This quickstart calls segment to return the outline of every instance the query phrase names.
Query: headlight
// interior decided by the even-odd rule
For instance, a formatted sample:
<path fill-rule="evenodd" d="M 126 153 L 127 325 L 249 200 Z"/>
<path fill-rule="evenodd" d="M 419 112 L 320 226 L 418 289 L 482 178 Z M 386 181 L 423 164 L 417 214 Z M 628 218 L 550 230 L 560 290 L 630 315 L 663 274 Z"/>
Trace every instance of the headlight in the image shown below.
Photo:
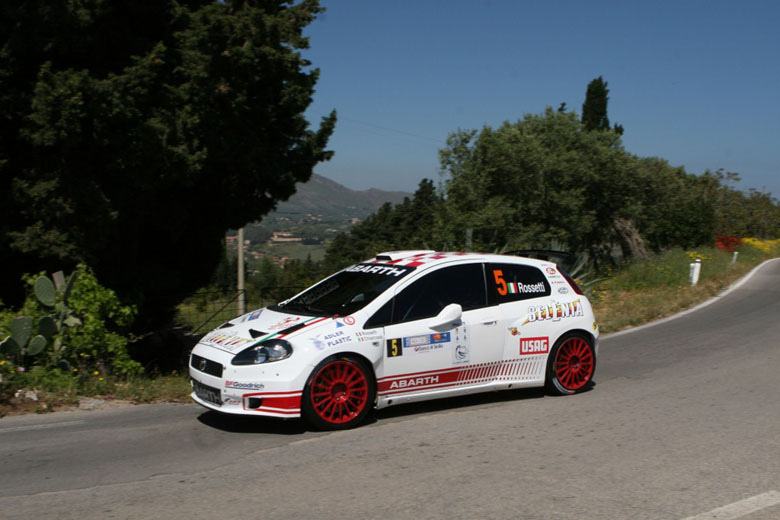
<path fill-rule="evenodd" d="M 248 365 L 259 364 L 281 360 L 289 357 L 292 353 L 292 347 L 289 342 L 281 339 L 276 339 L 267 341 L 261 344 L 250 347 L 242 351 L 235 356 L 231 363 L 234 365 Z"/>

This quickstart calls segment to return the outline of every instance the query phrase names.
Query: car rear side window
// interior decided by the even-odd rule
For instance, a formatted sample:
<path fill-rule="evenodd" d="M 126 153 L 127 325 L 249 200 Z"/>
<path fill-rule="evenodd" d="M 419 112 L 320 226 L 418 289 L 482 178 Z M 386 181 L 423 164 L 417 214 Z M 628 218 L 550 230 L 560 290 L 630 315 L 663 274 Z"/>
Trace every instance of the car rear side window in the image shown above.
<path fill-rule="evenodd" d="M 488 293 L 491 303 L 506 303 L 551 295 L 551 291 L 549 283 L 543 273 L 537 268 L 532 266 L 519 264 L 506 264 L 492 263 L 487 265 L 486 273 L 488 280 Z"/>

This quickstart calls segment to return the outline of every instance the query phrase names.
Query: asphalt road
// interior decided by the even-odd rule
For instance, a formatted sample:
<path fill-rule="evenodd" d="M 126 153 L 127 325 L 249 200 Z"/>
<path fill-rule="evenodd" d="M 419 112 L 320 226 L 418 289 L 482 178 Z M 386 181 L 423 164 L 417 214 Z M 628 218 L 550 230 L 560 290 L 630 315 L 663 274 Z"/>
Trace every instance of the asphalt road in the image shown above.
<path fill-rule="evenodd" d="M 366 427 L 339 433 L 307 432 L 300 422 L 223 417 L 193 405 L 160 405 L 0 419 L 0 518 L 18 519 L 153 518 L 315 518 L 319 519 L 370 518 L 655 519 L 780 520 L 780 260 L 765 265 L 747 283 L 711 305 L 666 323 L 602 340 L 594 389 L 576 396 L 550 397 L 537 390 L 521 390 L 384 409 Z"/>

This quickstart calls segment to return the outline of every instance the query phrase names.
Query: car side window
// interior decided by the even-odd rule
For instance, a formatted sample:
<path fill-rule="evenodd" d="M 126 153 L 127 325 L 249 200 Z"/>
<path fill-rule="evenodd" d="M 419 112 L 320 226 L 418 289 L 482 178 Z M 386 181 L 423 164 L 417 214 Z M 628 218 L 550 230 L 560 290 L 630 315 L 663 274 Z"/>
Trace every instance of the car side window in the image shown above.
<path fill-rule="evenodd" d="M 488 293 L 491 303 L 505 303 L 551 295 L 551 288 L 543 273 L 537 268 L 532 266 L 519 264 L 506 264 L 492 263 L 487 265 L 486 273 L 488 280 Z"/>
<path fill-rule="evenodd" d="M 366 321 L 363 328 L 368 329 L 384 326 L 388 325 L 392 323 L 392 312 L 393 298 L 388 301 Z"/>
<path fill-rule="evenodd" d="M 487 298 L 483 265 L 479 263 L 473 263 L 442 268 L 425 275 L 400 292 L 395 298 L 392 322 L 397 323 L 411 321 L 435 316 L 448 304 L 459 303 L 464 311 L 487 306 Z"/>

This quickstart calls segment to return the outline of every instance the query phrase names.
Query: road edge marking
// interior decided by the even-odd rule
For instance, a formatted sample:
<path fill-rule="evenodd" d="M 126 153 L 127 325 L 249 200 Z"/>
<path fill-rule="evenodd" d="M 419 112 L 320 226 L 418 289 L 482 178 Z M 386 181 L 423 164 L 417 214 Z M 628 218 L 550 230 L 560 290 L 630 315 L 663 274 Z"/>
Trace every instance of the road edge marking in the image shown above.
<path fill-rule="evenodd" d="M 691 308 L 670 316 L 659 319 L 645 324 L 615 332 L 600 335 L 599 340 L 604 340 L 632 333 L 677 319 L 697 311 L 712 304 L 721 299 L 735 290 L 751 279 L 760 268 L 769 263 L 780 260 L 780 258 L 773 258 L 765 261 L 755 267 L 747 274 L 720 293 L 710 299 Z"/>
<path fill-rule="evenodd" d="M 780 492 L 776 491 L 770 491 L 765 493 L 758 495 L 717 508 L 705 513 L 687 517 L 681 520 L 733 520 L 778 504 L 780 504 Z"/>

